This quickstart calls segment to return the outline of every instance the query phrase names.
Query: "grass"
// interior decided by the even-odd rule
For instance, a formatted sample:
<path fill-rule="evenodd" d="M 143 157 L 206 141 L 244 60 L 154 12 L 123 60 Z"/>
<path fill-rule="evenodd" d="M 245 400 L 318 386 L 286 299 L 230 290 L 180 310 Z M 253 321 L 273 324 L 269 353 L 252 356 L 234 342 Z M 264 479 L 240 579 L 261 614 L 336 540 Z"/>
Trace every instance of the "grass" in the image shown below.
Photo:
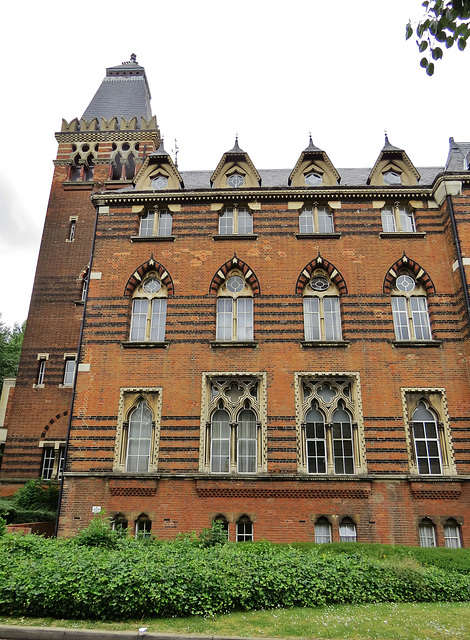
<path fill-rule="evenodd" d="M 165 619 L 154 619 L 119 622 L 95 622 L 66 620 L 0 617 L 0 624 L 12 624 L 28 626 L 46 626 L 120 631 L 135 630 L 142 626 L 147 627 L 149 632 L 257 637 L 308 638 L 338 640 L 467 640 L 470 636 L 470 603 L 400 604 L 386 604 L 354 605 L 340 605 L 309 609 L 305 608 L 279 609 L 264 611 L 238 612 L 212 617 L 196 617 Z"/>

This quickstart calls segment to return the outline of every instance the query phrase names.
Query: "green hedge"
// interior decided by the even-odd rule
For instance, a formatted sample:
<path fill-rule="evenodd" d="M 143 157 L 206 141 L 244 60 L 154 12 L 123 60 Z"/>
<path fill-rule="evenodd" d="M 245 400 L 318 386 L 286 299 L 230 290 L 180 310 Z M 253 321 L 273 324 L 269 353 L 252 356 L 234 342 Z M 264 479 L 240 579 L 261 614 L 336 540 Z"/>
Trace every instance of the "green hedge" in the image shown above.
<path fill-rule="evenodd" d="M 0 498 L 0 516 L 4 518 L 8 524 L 36 522 L 48 522 L 55 520 L 59 493 L 58 487 L 50 482 L 43 482 L 39 480 L 30 480 L 12 496 Z"/>
<path fill-rule="evenodd" d="M 342 553 L 333 555 L 319 553 L 317 549 L 303 550 L 266 543 L 226 544 L 202 547 L 192 539 L 182 539 L 170 542 L 137 541 L 116 538 L 114 548 L 83 546 L 78 540 L 46 539 L 36 536 L 7 535 L 0 539 L 0 613 L 4 615 L 99 619 L 118 619 L 167 616 L 206 615 L 228 611 L 298 606 L 315 606 L 338 603 L 470 601 L 470 576 L 430 566 L 409 566 L 405 563 Z"/>

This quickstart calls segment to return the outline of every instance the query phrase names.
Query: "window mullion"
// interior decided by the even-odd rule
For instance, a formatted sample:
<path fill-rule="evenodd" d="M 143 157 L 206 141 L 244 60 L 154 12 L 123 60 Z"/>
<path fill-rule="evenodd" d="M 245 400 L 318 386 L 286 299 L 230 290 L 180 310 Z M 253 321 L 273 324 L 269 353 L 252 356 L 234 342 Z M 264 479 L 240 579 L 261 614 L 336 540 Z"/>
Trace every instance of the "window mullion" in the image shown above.
<path fill-rule="evenodd" d="M 314 233 L 317 233 L 319 230 L 319 224 L 318 211 L 318 207 L 316 204 L 313 208 L 314 229 Z"/>
<path fill-rule="evenodd" d="M 237 340 L 238 336 L 238 303 L 237 305 L 238 300 L 234 297 L 232 304 L 232 338 L 233 340 Z"/>
<path fill-rule="evenodd" d="M 334 466 L 333 443 L 333 423 L 325 423 L 326 433 L 327 455 L 327 474 L 334 474 Z"/>
<path fill-rule="evenodd" d="M 238 234 L 238 208 L 239 207 L 235 206 L 233 208 L 233 212 L 232 233 L 234 234 Z"/>
<path fill-rule="evenodd" d="M 400 212 L 398 203 L 395 203 L 393 206 L 394 215 L 395 219 L 395 226 L 397 231 L 400 232 L 402 231 Z"/>
<path fill-rule="evenodd" d="M 415 340 L 416 338 L 415 329 L 413 320 L 413 316 L 411 306 L 411 302 L 409 297 L 406 297 L 407 321 L 408 319 L 408 328 L 411 340 Z"/>
<path fill-rule="evenodd" d="M 230 445 L 230 460 L 229 467 L 231 473 L 237 473 L 237 463 L 238 465 L 237 456 L 237 436 L 238 422 L 231 422 L 230 425 L 231 432 Z"/>

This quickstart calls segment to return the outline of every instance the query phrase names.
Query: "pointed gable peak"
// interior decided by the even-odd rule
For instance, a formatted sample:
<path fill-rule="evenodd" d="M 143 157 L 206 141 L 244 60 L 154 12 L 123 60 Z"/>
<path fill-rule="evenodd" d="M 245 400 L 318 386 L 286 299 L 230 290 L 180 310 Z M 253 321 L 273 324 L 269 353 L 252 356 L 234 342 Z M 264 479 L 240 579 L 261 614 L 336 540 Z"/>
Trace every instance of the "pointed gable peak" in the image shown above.
<path fill-rule="evenodd" d="M 135 178 L 136 190 L 166 190 L 164 189 L 174 190 L 184 188 L 183 180 L 178 170 L 177 166 L 173 161 L 169 153 L 165 150 L 162 139 L 159 148 L 148 155 L 144 161 L 142 166 Z"/>
<path fill-rule="evenodd" d="M 395 146 L 390 143 L 387 132 L 385 133 L 385 143 L 369 175 L 367 182 L 368 184 L 378 186 L 399 186 L 403 185 L 407 186 L 417 184 L 420 178 L 420 174 L 404 150 Z"/>
<path fill-rule="evenodd" d="M 289 177 L 288 182 L 290 186 L 296 187 L 329 186 L 338 184 L 340 180 L 340 176 L 325 151 L 314 145 L 311 134 L 309 137 L 309 145 L 302 152 L 298 160 Z"/>
<path fill-rule="evenodd" d="M 261 186 L 261 177 L 247 153 L 241 149 L 238 143 L 238 136 L 236 136 L 234 145 L 232 149 L 224 153 L 215 170 L 211 177 L 211 184 L 213 188 L 255 187 Z"/>

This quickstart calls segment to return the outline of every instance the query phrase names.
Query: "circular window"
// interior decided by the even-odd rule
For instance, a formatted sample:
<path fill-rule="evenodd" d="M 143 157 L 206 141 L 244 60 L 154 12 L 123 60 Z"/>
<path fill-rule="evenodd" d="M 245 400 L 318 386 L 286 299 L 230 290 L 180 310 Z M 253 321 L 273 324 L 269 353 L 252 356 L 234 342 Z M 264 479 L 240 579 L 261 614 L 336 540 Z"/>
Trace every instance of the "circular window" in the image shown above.
<path fill-rule="evenodd" d="M 414 290 L 416 285 L 415 281 L 411 276 L 407 275 L 400 275 L 396 281 L 396 288 L 403 292 L 410 292 Z"/>
<path fill-rule="evenodd" d="M 322 176 L 316 173 L 312 173 L 305 176 L 305 184 L 308 186 L 316 186 L 322 184 Z"/>
<path fill-rule="evenodd" d="M 231 276 L 227 281 L 226 286 L 227 290 L 232 293 L 237 293 L 243 290 L 245 283 L 243 279 L 239 276 Z"/>
<path fill-rule="evenodd" d="M 150 294 L 154 294 L 158 292 L 161 288 L 161 282 L 156 278 L 148 278 L 143 284 L 143 288 L 144 292 Z"/>
<path fill-rule="evenodd" d="M 159 177 L 154 178 L 151 183 L 152 188 L 157 189 L 163 189 L 167 187 L 168 185 L 168 180 L 166 177 L 162 176 L 157 176 Z"/>
<path fill-rule="evenodd" d="M 326 291 L 330 286 L 328 279 L 322 276 L 313 277 L 310 283 L 311 288 L 316 291 Z"/>
<path fill-rule="evenodd" d="M 235 173 L 230 176 L 229 176 L 227 180 L 227 184 L 231 187 L 235 188 L 243 186 L 245 184 L 245 180 L 243 176 L 237 173 Z"/>
<path fill-rule="evenodd" d="M 383 176 L 383 178 L 384 184 L 393 185 L 397 184 L 401 184 L 401 177 L 399 173 L 392 171 L 387 171 Z"/>

